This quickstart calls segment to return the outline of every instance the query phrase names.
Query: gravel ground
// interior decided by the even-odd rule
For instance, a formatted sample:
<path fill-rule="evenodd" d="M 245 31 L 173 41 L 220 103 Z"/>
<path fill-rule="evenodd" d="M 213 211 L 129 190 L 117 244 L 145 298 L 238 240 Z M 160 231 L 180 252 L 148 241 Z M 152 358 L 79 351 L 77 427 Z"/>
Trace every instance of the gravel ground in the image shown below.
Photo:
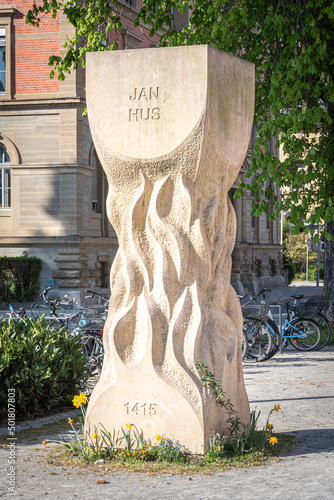
<path fill-rule="evenodd" d="M 94 498 L 130 499 L 193 499 L 241 499 L 318 500 L 333 498 L 333 488 L 331 481 L 334 469 L 334 396 L 333 383 L 334 347 L 318 352 L 302 353 L 289 351 L 259 365 L 244 365 L 244 374 L 251 407 L 261 411 L 260 424 L 264 423 L 269 412 L 276 403 L 280 404 L 282 411 L 273 414 L 271 420 L 277 432 L 292 433 L 298 437 L 298 444 L 294 452 L 279 461 L 260 467 L 230 470 L 208 476 L 192 475 L 154 475 L 127 473 L 107 473 L 105 464 L 100 466 L 106 475 L 62 467 L 48 464 L 45 459 L 49 452 L 39 442 L 25 441 L 17 446 L 15 460 L 16 473 L 15 492 L 26 500 L 33 500 L 42 498 L 90 500 Z M 0 497 L 9 497 L 7 478 L 9 454 L 9 448 L 0 448 L 1 476 Z M 107 480 L 107 484 L 93 484 L 102 477 Z"/>

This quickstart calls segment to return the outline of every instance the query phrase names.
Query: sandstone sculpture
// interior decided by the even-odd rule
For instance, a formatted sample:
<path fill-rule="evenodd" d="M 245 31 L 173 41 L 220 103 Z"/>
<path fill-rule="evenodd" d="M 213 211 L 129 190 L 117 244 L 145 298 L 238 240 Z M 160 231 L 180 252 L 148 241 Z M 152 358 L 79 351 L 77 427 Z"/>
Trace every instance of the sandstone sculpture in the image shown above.
<path fill-rule="evenodd" d="M 253 119 L 254 95 L 254 65 L 207 46 L 193 46 L 93 53 L 87 55 L 87 92 L 88 114 L 95 147 L 109 181 L 108 215 L 119 239 L 119 249 L 111 269 L 111 296 L 109 313 L 104 332 L 105 359 L 101 377 L 93 393 L 87 410 L 86 427 L 92 429 L 100 424 L 111 431 L 132 422 L 150 439 L 157 433 L 176 439 L 194 452 L 201 452 L 211 432 L 223 432 L 226 418 L 207 389 L 203 389 L 195 364 L 197 359 L 207 364 L 220 382 L 244 423 L 249 420 L 249 404 L 244 385 L 241 357 L 242 314 L 236 294 L 230 285 L 231 257 L 235 239 L 236 219 L 228 193 L 237 176 L 247 150 Z"/>

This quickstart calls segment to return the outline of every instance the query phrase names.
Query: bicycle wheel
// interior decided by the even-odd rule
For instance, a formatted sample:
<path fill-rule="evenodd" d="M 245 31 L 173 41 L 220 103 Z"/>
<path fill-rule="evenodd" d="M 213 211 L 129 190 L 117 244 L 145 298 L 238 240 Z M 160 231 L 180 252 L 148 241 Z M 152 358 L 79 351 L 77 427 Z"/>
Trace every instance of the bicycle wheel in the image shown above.
<path fill-rule="evenodd" d="M 315 316 L 313 316 L 309 318 L 316 322 L 320 329 L 320 333 L 321 335 L 319 344 L 313 349 L 315 350 L 319 350 L 326 346 L 328 343 L 331 337 L 331 326 L 329 322 L 326 317 L 323 314 L 319 313 Z"/>
<path fill-rule="evenodd" d="M 272 319 L 266 317 L 265 322 L 269 329 L 271 335 L 272 341 L 272 346 L 270 352 L 267 354 L 266 359 L 269 359 L 273 357 L 277 352 L 280 346 L 281 342 L 281 335 L 278 328 L 276 324 Z"/>
<path fill-rule="evenodd" d="M 86 357 L 87 361 L 87 367 L 92 373 L 96 372 L 101 373 L 104 355 L 103 348 L 102 335 L 98 332 L 93 331 L 89 332 L 86 332 L 82 335 L 81 340 L 83 347 L 84 353 Z"/>
<path fill-rule="evenodd" d="M 242 360 L 244 360 L 247 354 L 248 348 L 247 336 L 246 335 L 244 331 L 243 330 L 242 337 Z"/>
<path fill-rule="evenodd" d="M 248 345 L 248 349 L 247 354 L 243 361 L 246 363 L 252 363 L 257 362 L 264 361 L 271 350 L 272 346 L 272 339 L 269 327 L 265 324 L 266 323 L 258 318 L 245 317 L 244 320 L 243 331 L 246 336 Z"/>
<path fill-rule="evenodd" d="M 316 322 L 311 319 L 307 318 L 297 318 L 291 322 L 291 325 L 288 330 L 288 335 L 297 335 L 299 334 L 304 336 L 291 338 L 289 339 L 292 346 L 296 349 L 302 351 L 306 351 L 314 349 L 318 345 L 320 341 L 321 335 L 320 329 Z"/>
<path fill-rule="evenodd" d="M 38 302 L 34 302 L 31 307 L 31 316 L 33 319 L 37 319 L 42 317 L 43 316 L 49 316 L 50 314 L 50 306 L 47 306 L 49 305 Z"/>

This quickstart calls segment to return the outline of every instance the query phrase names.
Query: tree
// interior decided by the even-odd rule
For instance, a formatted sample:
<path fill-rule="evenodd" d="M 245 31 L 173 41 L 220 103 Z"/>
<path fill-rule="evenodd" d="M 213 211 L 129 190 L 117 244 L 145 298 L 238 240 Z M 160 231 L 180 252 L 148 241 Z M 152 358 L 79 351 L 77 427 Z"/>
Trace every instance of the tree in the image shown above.
<path fill-rule="evenodd" d="M 152 25 L 151 35 L 164 28 L 160 42 L 162 46 L 176 45 L 209 44 L 254 63 L 256 67 L 256 97 L 255 108 L 256 140 L 251 166 L 247 174 L 248 182 L 240 184 L 235 196 L 242 196 L 245 189 L 253 191 L 255 200 L 252 215 L 268 214 L 270 220 L 277 218 L 282 210 L 287 211 L 289 220 L 294 226 L 293 233 L 297 235 L 304 224 L 306 234 L 311 231 L 310 224 L 326 224 L 324 231 L 327 238 L 326 250 L 325 293 L 329 301 L 329 317 L 334 322 L 334 38 L 334 3 L 328 0 L 143 0 L 143 5 L 135 19 L 137 25 L 141 22 Z M 59 78 L 85 58 L 85 51 L 116 49 L 115 43 L 108 45 L 108 34 L 111 30 L 120 28 L 119 8 L 116 1 L 106 0 L 63 1 L 45 0 L 40 7 L 34 6 L 27 18 L 28 22 L 38 24 L 38 16 L 48 12 L 55 16 L 61 9 L 78 31 L 72 41 L 67 42 L 67 52 L 64 56 L 51 59 Z M 183 11 L 188 7 L 191 11 L 189 25 L 178 31 L 170 28 L 173 8 Z M 268 143 L 273 137 L 276 142 L 275 146 L 283 148 L 285 158 L 281 161 L 271 152 Z M 276 194 L 275 185 L 279 187 L 281 195 Z M 316 244 L 318 235 L 313 238 Z"/>
<path fill-rule="evenodd" d="M 316 269 L 317 253 L 316 251 L 312 251 L 310 247 L 307 253 L 307 238 L 304 232 L 301 232 L 297 234 L 291 234 L 292 230 L 291 224 L 287 221 L 283 221 L 283 260 L 284 264 L 290 264 L 294 265 L 297 273 L 305 274 L 308 259 L 309 271 L 309 279 L 316 280 Z M 319 269 L 324 268 L 321 265 Z"/>
<path fill-rule="evenodd" d="M 304 232 L 298 234 L 290 235 L 284 242 L 284 261 L 287 263 L 294 264 L 298 273 L 303 273 L 306 269 L 307 253 L 307 249 Z M 309 251 L 308 256 L 308 264 L 315 264 L 317 257 L 316 252 Z"/>

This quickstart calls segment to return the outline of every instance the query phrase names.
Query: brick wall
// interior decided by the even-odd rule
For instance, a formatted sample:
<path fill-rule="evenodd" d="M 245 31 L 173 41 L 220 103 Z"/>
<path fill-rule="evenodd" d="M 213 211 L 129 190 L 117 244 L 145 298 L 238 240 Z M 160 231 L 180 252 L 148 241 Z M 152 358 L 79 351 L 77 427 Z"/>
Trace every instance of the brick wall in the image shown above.
<path fill-rule="evenodd" d="M 26 14 L 33 4 L 33 0 L 17 0 L 15 3 L 16 11 L 12 19 L 12 90 L 13 94 L 26 94 L 59 92 L 59 82 L 56 78 L 52 80 L 49 79 L 50 68 L 48 64 L 49 55 L 59 55 L 59 19 L 52 19 L 50 15 L 41 18 L 40 26 L 36 28 L 25 23 Z M 7 5 L 9 0 L 0 0 L 0 4 Z M 36 4 L 43 4 L 40 0 Z"/>
<path fill-rule="evenodd" d="M 49 55 L 59 53 L 59 40 L 51 39 L 25 40 L 15 40 L 13 72 L 13 94 L 20 94 L 43 93 L 59 92 L 59 82 L 56 77 L 51 81 L 49 77 L 50 68 L 48 64 Z"/>
<path fill-rule="evenodd" d="M 40 26 L 36 28 L 25 23 L 26 14 L 33 4 L 33 0 L 18 0 L 15 2 L 16 12 L 13 17 L 12 36 L 12 91 L 14 95 L 46 93 L 46 94 L 59 92 L 60 88 L 60 84 L 56 77 L 52 80 L 49 79 L 49 73 L 52 68 L 48 66 L 48 62 L 50 55 L 59 55 L 59 18 L 52 19 L 50 15 L 45 16 L 41 16 Z M 123 26 L 128 28 L 143 39 L 139 44 L 139 48 L 148 48 L 152 42 L 158 43 L 159 37 L 154 35 L 153 39 L 149 37 L 149 29 L 144 26 L 133 27 L 133 20 L 124 16 L 128 15 L 132 18 L 136 15 L 127 9 L 127 3 L 122 9 L 125 15 L 121 15 Z M 122 37 L 119 31 L 117 34 L 113 31 L 111 35 L 112 42 L 117 35 L 119 42 L 119 49 L 123 49 Z M 136 4 L 136 10 L 140 9 L 142 5 L 142 1 L 138 0 Z M 0 0 L 0 5 L 8 5 L 8 0 Z M 83 71 L 82 78 L 83 89 L 85 86 L 85 75 Z M 37 0 L 36 4 L 42 4 L 42 0 Z"/>

